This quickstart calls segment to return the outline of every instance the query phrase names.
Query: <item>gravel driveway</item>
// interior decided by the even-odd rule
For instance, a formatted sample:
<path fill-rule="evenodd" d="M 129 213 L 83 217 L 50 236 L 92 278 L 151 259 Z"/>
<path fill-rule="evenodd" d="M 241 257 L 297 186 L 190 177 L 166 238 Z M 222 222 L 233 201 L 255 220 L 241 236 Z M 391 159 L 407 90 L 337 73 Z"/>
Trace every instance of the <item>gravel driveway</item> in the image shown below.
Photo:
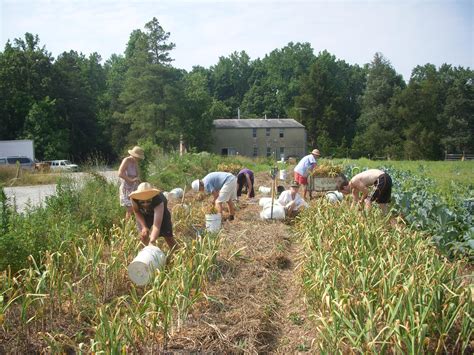
<path fill-rule="evenodd" d="M 4 191 L 11 204 L 14 205 L 18 212 L 23 212 L 29 207 L 35 207 L 40 206 L 47 197 L 56 194 L 56 184 L 50 184 L 48 185 L 22 186 L 16 187 L 4 187 Z M 117 171 L 101 171 L 100 174 L 106 177 L 109 182 L 118 183 L 119 180 L 117 175 Z M 87 173 L 70 173 L 71 176 L 79 181 L 87 176 Z"/>

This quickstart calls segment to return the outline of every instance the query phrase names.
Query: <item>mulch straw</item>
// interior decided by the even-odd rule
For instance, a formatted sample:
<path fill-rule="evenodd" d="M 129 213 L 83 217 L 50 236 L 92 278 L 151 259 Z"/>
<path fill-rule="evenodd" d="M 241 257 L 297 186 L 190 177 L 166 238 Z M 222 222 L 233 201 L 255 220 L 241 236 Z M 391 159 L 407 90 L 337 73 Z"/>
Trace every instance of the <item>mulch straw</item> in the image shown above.
<path fill-rule="evenodd" d="M 297 314 L 300 319 L 305 319 L 306 312 L 300 292 L 299 272 L 295 270 L 299 253 L 293 241 L 289 227 L 278 221 L 262 221 L 259 216 L 260 208 L 257 203 L 247 203 L 244 196 L 237 204 L 236 220 L 223 223 L 222 233 L 224 238 L 223 247 L 218 256 L 218 276 L 210 280 L 205 291 L 209 299 L 198 304 L 180 329 L 175 330 L 168 344 L 169 350 L 185 349 L 189 351 L 198 351 L 224 353 L 243 351 L 253 353 L 267 352 L 294 353 L 302 344 L 311 345 L 311 336 L 302 324 L 295 324 L 290 319 L 290 314 Z M 256 176 L 257 187 L 263 181 L 269 184 L 270 176 L 262 173 Z M 189 219 L 201 218 L 197 207 L 192 207 Z M 177 233 L 183 233 L 186 229 L 176 226 Z M 193 199 L 193 193 L 188 193 L 188 198 Z"/>

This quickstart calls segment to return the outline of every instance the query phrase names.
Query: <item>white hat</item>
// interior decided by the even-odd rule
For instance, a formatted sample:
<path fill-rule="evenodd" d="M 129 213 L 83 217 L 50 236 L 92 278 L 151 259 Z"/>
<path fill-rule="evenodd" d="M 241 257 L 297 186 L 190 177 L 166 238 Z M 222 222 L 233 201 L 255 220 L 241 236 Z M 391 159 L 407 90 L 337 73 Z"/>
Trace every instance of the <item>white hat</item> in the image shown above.
<path fill-rule="evenodd" d="M 191 186 L 194 191 L 198 192 L 200 187 L 200 181 L 201 180 L 197 179 L 192 182 Z"/>

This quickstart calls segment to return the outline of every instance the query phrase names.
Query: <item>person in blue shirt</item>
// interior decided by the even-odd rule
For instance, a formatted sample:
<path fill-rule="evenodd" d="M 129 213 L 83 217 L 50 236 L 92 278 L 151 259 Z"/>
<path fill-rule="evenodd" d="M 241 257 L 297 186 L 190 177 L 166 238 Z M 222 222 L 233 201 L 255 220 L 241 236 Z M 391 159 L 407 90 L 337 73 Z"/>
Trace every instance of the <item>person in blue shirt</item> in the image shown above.
<path fill-rule="evenodd" d="M 317 159 L 320 155 L 319 149 L 313 149 L 311 153 L 300 160 L 294 169 L 294 180 L 299 184 L 303 186 L 303 198 L 306 199 L 307 195 L 308 176 L 312 170 L 316 167 L 317 163 Z"/>
<path fill-rule="evenodd" d="M 207 175 L 201 180 L 198 179 L 193 181 L 191 185 L 193 190 L 197 192 L 200 191 L 204 191 L 213 195 L 215 207 L 218 213 L 222 215 L 223 203 L 227 203 L 229 212 L 229 220 L 234 220 L 235 212 L 235 208 L 233 200 L 237 199 L 237 178 L 232 174 L 225 172 L 212 172 Z"/>

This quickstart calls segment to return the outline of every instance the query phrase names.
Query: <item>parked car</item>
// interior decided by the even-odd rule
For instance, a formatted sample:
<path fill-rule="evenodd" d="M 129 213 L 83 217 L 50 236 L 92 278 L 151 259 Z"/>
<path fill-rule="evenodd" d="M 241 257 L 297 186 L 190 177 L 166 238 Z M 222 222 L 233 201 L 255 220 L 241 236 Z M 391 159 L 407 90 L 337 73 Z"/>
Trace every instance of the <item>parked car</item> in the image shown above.
<path fill-rule="evenodd" d="M 20 164 L 21 168 L 32 170 L 34 169 L 34 167 L 35 163 L 29 158 L 25 156 L 10 156 L 8 157 L 0 157 L 0 166 L 16 166 L 17 162 Z"/>
<path fill-rule="evenodd" d="M 78 165 L 72 163 L 68 160 L 52 160 L 50 164 L 50 169 L 54 171 L 55 170 L 75 171 L 78 171 Z"/>

